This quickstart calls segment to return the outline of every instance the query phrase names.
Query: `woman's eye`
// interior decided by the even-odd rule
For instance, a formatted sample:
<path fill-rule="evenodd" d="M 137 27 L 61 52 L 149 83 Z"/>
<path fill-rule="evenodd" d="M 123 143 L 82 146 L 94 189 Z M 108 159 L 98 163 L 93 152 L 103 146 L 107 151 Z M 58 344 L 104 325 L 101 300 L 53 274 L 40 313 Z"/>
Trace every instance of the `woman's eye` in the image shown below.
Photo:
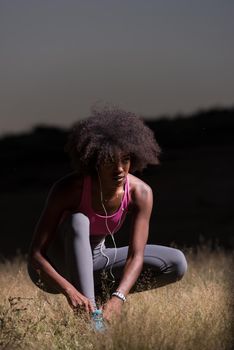
<path fill-rule="evenodd" d="M 130 157 L 126 157 L 122 160 L 124 163 L 128 163 L 130 161 Z"/>
<path fill-rule="evenodd" d="M 114 160 L 109 160 L 104 164 L 108 167 L 109 167 L 113 166 L 114 162 Z"/>

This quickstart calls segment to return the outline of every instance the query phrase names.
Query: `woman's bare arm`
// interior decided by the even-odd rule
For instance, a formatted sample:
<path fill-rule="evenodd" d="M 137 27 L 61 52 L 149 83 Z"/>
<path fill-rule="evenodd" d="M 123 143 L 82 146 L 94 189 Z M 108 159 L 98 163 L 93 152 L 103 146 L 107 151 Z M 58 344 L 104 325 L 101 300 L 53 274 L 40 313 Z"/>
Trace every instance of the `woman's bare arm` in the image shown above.
<path fill-rule="evenodd" d="M 66 296 L 71 307 L 84 306 L 87 311 L 92 311 L 93 307 L 87 298 L 82 295 L 73 285 L 57 272 L 47 259 L 46 256 L 46 251 L 50 243 L 55 237 L 58 225 L 64 212 L 67 211 L 71 211 L 75 205 L 75 201 L 79 201 L 81 189 L 79 182 L 75 181 L 75 184 L 65 178 L 65 179 L 55 184 L 51 189 L 46 201 L 44 208 L 37 225 L 36 226 L 33 239 L 31 245 L 29 255 L 29 264 L 38 272 L 41 277 Z"/>
<path fill-rule="evenodd" d="M 131 289 L 135 283 L 141 272 L 143 266 L 144 256 L 144 252 L 145 246 L 147 242 L 149 229 L 149 223 L 152 210 L 153 202 L 153 196 L 151 188 L 147 185 L 141 182 L 136 188 L 133 199 L 134 203 L 132 223 L 129 245 L 128 255 L 124 269 L 122 278 L 117 289 L 121 291 L 124 295 L 128 294 Z"/>
<path fill-rule="evenodd" d="M 60 183 L 56 183 L 51 189 L 48 196 L 43 210 L 34 232 L 34 236 L 31 245 L 29 253 L 29 262 L 34 269 L 41 275 L 43 276 L 56 287 L 59 291 L 64 292 L 69 285 L 68 281 L 67 281 L 59 274 L 56 271 L 48 261 L 46 257 L 45 253 L 49 245 L 54 238 L 56 231 L 58 225 L 64 211 L 68 209 L 67 207 L 65 190 L 64 186 Z"/>
<path fill-rule="evenodd" d="M 133 194 L 133 205 L 134 203 L 132 226 L 129 245 L 128 256 L 125 265 L 122 277 L 117 290 L 121 291 L 125 296 L 127 295 L 135 283 L 141 272 L 143 266 L 144 258 L 144 252 L 145 246 L 147 242 L 149 229 L 149 223 L 152 210 L 153 200 L 153 196 L 151 188 L 140 180 L 135 187 Z M 104 307 L 104 317 L 111 320 L 113 313 L 118 314 L 120 313 L 122 304 L 122 300 L 114 296 L 109 300 Z"/>

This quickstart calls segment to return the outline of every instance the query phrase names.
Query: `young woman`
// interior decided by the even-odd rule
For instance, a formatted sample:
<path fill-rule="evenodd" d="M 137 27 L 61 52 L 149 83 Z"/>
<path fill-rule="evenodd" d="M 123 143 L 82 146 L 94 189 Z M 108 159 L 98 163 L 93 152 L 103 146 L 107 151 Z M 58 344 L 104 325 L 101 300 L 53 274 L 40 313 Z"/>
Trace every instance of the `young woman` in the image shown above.
<path fill-rule="evenodd" d="M 169 247 L 147 244 L 149 225 L 153 202 L 153 196 L 151 188 L 141 180 L 132 174 L 136 171 L 140 171 L 149 164 L 159 164 L 160 149 L 150 129 L 134 114 L 117 109 L 105 109 L 100 112 L 94 111 L 90 118 L 76 123 L 72 130 L 65 149 L 70 155 L 75 171 L 56 182 L 52 187 L 47 199 L 44 209 L 36 228 L 30 251 L 28 268 L 30 276 L 35 283 L 48 292 L 63 293 L 73 309 L 82 308 L 94 315 L 98 315 L 95 296 L 100 287 L 102 271 L 106 271 L 114 281 L 115 289 L 107 302 L 101 306 L 104 319 L 110 320 L 113 315 L 119 314 L 128 294 L 133 288 L 142 271 L 150 268 L 156 280 L 156 287 L 177 281 L 182 278 L 187 268 L 186 259 L 180 250 Z M 114 235 L 121 227 L 127 215 L 131 215 L 132 219 L 131 229 L 129 233 L 129 246 L 117 248 L 106 248 L 105 243 L 105 237 L 111 235 L 114 243 Z"/>

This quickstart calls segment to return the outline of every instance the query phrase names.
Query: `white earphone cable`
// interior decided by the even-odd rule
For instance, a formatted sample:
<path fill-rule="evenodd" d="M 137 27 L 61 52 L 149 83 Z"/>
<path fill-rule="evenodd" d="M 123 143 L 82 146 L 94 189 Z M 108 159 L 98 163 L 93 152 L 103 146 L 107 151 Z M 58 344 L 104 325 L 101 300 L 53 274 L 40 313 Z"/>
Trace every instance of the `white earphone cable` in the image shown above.
<path fill-rule="evenodd" d="M 110 274 L 113 279 L 113 284 L 115 281 L 115 277 L 112 271 L 113 266 L 116 260 L 117 253 L 117 249 L 114 237 L 113 235 L 117 230 L 120 224 L 122 216 L 120 217 L 118 222 L 112 233 L 111 231 L 108 224 L 107 217 L 108 217 L 106 208 L 105 207 L 103 200 L 102 186 L 100 176 L 97 168 L 98 178 L 99 178 L 100 190 L 101 203 L 104 211 L 105 213 L 105 224 L 108 232 L 112 239 L 114 246 L 115 252 L 114 256 L 114 260 L 110 267 Z M 105 241 L 105 237 L 101 245 L 101 254 L 107 258 L 107 261 L 105 266 L 104 269 L 105 270 L 109 263 L 109 257 L 103 252 L 103 248 Z"/>

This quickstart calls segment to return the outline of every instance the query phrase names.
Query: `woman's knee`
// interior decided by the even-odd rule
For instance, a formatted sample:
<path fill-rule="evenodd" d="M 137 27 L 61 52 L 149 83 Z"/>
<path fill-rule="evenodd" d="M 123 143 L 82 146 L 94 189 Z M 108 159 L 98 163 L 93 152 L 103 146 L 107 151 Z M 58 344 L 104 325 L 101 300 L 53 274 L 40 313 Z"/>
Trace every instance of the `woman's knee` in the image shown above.
<path fill-rule="evenodd" d="M 81 227 L 89 227 L 89 218 L 87 216 L 82 213 L 73 213 L 75 214 L 71 214 L 71 224 L 74 229 Z"/>
<path fill-rule="evenodd" d="M 73 235 L 80 238 L 83 237 L 89 237 L 90 224 L 89 219 L 89 218 L 82 213 L 74 213 L 69 216 L 64 223 L 63 229 Z"/>
<path fill-rule="evenodd" d="M 185 274 L 188 268 L 187 261 L 183 252 L 178 249 L 174 249 L 174 257 L 173 259 L 174 271 L 177 280 L 181 280 Z"/>

